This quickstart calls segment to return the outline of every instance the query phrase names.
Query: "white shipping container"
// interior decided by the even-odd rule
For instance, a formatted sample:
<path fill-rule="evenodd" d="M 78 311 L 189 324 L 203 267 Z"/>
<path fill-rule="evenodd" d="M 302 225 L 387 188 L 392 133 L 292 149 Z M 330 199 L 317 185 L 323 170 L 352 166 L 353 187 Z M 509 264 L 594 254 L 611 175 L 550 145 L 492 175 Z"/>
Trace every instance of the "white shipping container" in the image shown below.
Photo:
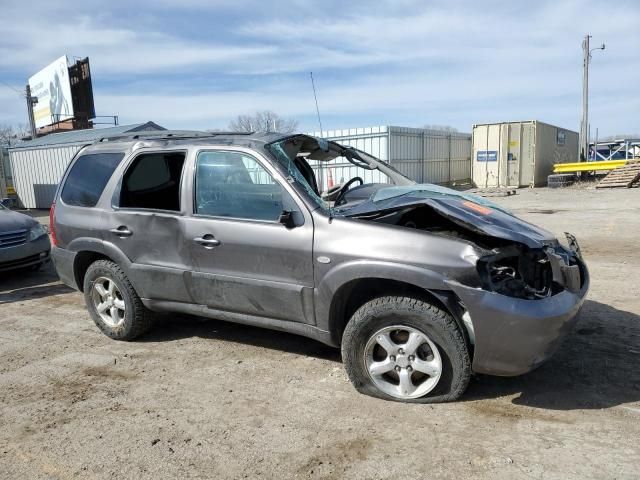
<path fill-rule="evenodd" d="M 472 178 L 477 187 L 483 188 L 500 187 L 537 187 L 546 185 L 548 175 L 553 174 L 553 164 L 578 161 L 578 133 L 538 121 L 522 121 L 487 124 L 474 124 L 472 135 Z"/>

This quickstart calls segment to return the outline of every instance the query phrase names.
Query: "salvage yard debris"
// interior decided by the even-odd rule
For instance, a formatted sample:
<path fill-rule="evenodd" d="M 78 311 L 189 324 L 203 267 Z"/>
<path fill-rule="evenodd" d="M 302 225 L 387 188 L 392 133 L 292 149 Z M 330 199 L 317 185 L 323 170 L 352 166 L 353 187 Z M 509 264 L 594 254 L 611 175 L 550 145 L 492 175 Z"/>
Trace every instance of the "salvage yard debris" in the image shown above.
<path fill-rule="evenodd" d="M 601 180 L 595 188 L 608 188 L 623 187 L 630 188 L 640 181 L 640 160 L 630 160 L 624 165 L 614 169 Z"/>

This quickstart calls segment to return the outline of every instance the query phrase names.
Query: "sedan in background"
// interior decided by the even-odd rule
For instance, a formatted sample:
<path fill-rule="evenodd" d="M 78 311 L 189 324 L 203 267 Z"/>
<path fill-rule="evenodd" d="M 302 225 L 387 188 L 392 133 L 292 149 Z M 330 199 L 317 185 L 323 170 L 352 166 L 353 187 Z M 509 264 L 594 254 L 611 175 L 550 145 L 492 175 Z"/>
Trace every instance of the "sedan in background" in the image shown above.
<path fill-rule="evenodd" d="M 38 269 L 44 264 L 50 261 L 50 243 L 46 228 L 28 215 L 9 210 L 0 203 L 0 272 L 23 268 Z"/>

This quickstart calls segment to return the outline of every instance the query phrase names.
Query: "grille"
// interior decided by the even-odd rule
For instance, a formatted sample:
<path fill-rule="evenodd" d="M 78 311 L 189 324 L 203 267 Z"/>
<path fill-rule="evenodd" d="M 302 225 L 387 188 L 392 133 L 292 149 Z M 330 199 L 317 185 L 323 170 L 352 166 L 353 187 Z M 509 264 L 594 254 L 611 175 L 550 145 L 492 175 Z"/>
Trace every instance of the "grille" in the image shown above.
<path fill-rule="evenodd" d="M 26 243 L 27 237 L 27 230 L 15 230 L 17 231 L 5 232 L 0 232 L 0 249 L 22 245 L 22 244 Z"/>

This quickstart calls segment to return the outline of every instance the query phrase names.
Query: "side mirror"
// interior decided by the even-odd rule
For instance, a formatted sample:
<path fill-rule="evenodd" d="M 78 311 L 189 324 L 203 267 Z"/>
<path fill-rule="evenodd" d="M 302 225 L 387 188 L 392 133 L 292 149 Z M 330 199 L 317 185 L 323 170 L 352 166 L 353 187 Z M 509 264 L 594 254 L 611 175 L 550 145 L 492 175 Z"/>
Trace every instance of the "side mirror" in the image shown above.
<path fill-rule="evenodd" d="M 283 210 L 278 219 L 278 222 L 282 224 L 287 228 L 294 228 L 296 225 L 293 217 L 293 213 L 292 212 L 287 210 Z"/>

